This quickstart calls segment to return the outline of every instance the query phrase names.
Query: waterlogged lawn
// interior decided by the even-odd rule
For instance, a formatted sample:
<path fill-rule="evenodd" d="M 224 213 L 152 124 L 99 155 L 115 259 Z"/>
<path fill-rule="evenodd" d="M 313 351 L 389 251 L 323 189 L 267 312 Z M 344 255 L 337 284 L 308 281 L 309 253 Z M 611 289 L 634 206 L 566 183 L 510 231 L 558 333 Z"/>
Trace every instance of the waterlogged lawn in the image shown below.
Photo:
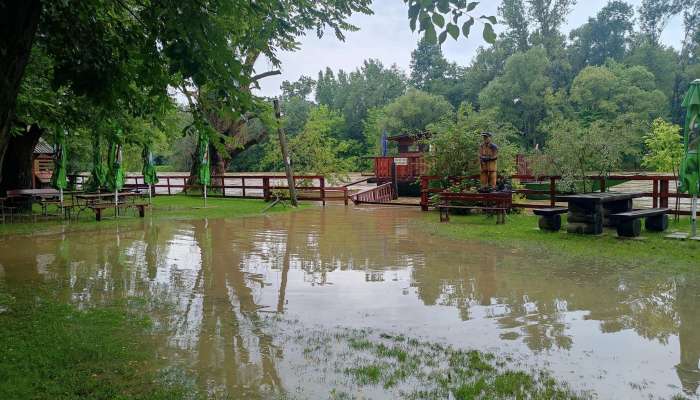
<path fill-rule="evenodd" d="M 0 398 L 5 400 L 24 399 L 172 399 L 197 397 L 197 392 L 183 381 L 179 381 L 158 372 L 154 365 L 155 355 L 148 336 L 150 325 L 149 319 L 132 311 L 124 304 L 80 310 L 73 306 L 56 302 L 50 292 L 35 288 L 9 291 L 0 286 L 0 394 Z"/>
<path fill-rule="evenodd" d="M 413 224 L 416 228 L 433 235 L 454 239 L 476 241 L 535 252 L 544 251 L 548 255 L 567 257 L 577 261 L 594 262 L 631 267 L 656 268 L 677 268 L 681 270 L 697 270 L 700 265 L 700 242 L 671 240 L 664 237 L 673 231 L 690 232 L 690 220 L 686 216 L 677 222 L 671 218 L 668 231 L 663 233 L 643 231 L 641 238 L 629 239 L 618 238 L 615 229 L 606 229 L 602 236 L 568 234 L 565 229 L 566 217 L 563 217 L 563 229 L 558 232 L 543 232 L 538 229 L 538 217 L 524 214 L 508 215 L 506 225 L 497 225 L 494 218 L 481 215 L 451 215 L 450 223 L 440 223 L 436 212 L 424 213 L 423 218 Z"/>
<path fill-rule="evenodd" d="M 364 330 L 347 330 L 339 332 L 315 332 L 311 335 L 299 335 L 298 340 L 304 344 L 306 360 L 315 365 L 331 364 L 350 379 L 356 388 L 336 388 L 331 391 L 331 398 L 342 399 L 355 398 L 356 393 L 368 387 L 372 394 L 379 393 L 380 398 L 431 399 L 445 399 L 450 398 L 459 400 L 476 399 L 588 399 L 588 395 L 573 392 L 565 385 L 558 382 L 543 371 L 530 371 L 523 369 L 513 360 L 474 350 L 461 350 L 435 343 L 421 341 L 402 335 L 392 335 Z"/>
<path fill-rule="evenodd" d="M 266 210 L 271 204 L 257 199 L 208 198 L 206 209 L 202 197 L 181 194 L 170 196 L 157 196 L 153 198 L 151 208 L 147 210 L 145 220 L 151 220 L 221 218 L 233 218 L 260 215 L 264 212 L 269 213 L 277 213 L 294 210 L 288 205 L 278 205 Z M 104 220 L 100 222 L 95 221 L 94 214 L 91 210 L 81 212 L 79 220 L 67 222 L 56 218 L 49 220 L 40 220 L 36 222 L 28 222 L 25 218 L 12 223 L 0 224 L 0 235 L 16 235 L 42 233 L 52 233 L 70 231 L 77 231 L 120 225 L 137 224 L 144 221 L 131 210 L 115 220 L 113 210 L 104 210 Z M 309 208 L 310 204 L 300 204 L 300 209 Z"/>

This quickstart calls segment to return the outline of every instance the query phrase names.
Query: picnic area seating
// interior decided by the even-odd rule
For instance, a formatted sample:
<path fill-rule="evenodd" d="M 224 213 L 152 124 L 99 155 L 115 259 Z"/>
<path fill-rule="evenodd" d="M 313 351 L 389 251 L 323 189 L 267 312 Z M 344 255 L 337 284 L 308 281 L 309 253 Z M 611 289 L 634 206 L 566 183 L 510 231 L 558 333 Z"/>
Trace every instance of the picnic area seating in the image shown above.
<path fill-rule="evenodd" d="M 652 209 L 636 210 L 613 214 L 610 215 L 611 220 L 615 222 L 617 229 L 618 236 L 623 237 L 638 237 L 641 233 L 641 219 L 645 218 L 645 227 L 647 231 L 662 232 L 668 228 L 668 214 L 671 210 L 667 208 L 654 208 Z"/>
<path fill-rule="evenodd" d="M 441 222 L 449 222 L 449 216 L 450 210 L 458 209 L 461 210 L 479 210 L 491 214 L 495 214 L 497 218 L 497 224 L 505 224 L 505 218 L 506 214 L 512 207 L 512 192 L 474 193 L 461 193 L 441 192 L 439 195 L 439 203 L 437 207 L 439 210 Z"/>
<path fill-rule="evenodd" d="M 568 208 L 564 207 L 553 207 L 547 208 L 534 209 L 533 212 L 535 215 L 539 216 L 539 229 L 545 231 L 560 231 L 562 224 L 561 215 L 568 212 Z"/>
<path fill-rule="evenodd" d="M 94 211 L 95 215 L 96 221 L 102 221 L 102 214 L 103 210 L 112 209 L 126 209 L 133 208 L 137 210 L 140 218 L 145 218 L 145 209 L 149 205 L 145 203 L 138 203 L 122 202 L 117 204 L 111 203 L 96 203 L 87 206 Z"/>

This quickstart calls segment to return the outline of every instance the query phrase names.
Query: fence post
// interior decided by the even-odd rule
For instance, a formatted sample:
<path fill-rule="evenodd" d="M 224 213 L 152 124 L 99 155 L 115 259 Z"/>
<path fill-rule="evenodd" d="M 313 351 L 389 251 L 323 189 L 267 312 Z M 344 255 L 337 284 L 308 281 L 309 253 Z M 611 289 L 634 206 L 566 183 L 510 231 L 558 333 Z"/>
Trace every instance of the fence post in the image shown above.
<path fill-rule="evenodd" d="M 653 202 L 653 208 L 657 208 L 658 206 L 659 185 L 659 182 L 656 177 L 653 180 L 653 190 L 652 194 Z"/>
<path fill-rule="evenodd" d="M 266 202 L 271 200 L 270 188 L 270 184 L 269 177 L 263 177 L 263 196 Z"/>
<path fill-rule="evenodd" d="M 660 190 L 660 207 L 663 208 L 668 208 L 669 202 L 669 180 L 662 180 L 660 184 L 661 185 Z"/>
<path fill-rule="evenodd" d="M 344 201 L 345 206 L 348 206 L 349 204 L 348 191 L 347 187 L 343 187 Z"/>
<path fill-rule="evenodd" d="M 320 183 L 320 192 L 322 201 L 322 205 L 325 206 L 326 205 L 325 188 L 325 177 L 321 176 L 319 179 Z"/>
<path fill-rule="evenodd" d="M 555 207 L 556 203 L 556 178 L 554 177 L 550 177 L 550 205 L 551 207 Z"/>
<path fill-rule="evenodd" d="M 428 201 L 428 188 L 429 184 L 428 183 L 429 181 L 427 177 L 423 176 L 422 175 L 420 184 L 421 192 L 421 210 L 424 211 L 428 211 L 429 206 Z"/>
<path fill-rule="evenodd" d="M 246 190 L 245 185 L 246 187 L 245 178 L 246 177 L 241 177 L 242 195 L 242 197 L 246 198 Z"/>
<path fill-rule="evenodd" d="M 600 177 L 600 191 L 601 193 L 606 192 L 606 178 L 604 177 Z"/>
<path fill-rule="evenodd" d="M 171 194 L 170 177 L 166 177 L 166 179 L 168 195 L 172 195 Z"/>

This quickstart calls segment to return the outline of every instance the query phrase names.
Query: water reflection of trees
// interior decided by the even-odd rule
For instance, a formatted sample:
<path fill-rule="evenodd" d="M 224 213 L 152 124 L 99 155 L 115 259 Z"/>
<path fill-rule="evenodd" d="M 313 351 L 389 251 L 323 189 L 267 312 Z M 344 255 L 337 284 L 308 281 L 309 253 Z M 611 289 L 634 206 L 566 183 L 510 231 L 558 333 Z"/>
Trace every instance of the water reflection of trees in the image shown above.
<path fill-rule="evenodd" d="M 380 284 L 387 271 L 411 269 L 411 284 L 424 304 L 453 306 L 462 319 L 493 318 L 504 332 L 516 332 L 534 352 L 555 348 L 570 349 L 573 339 L 567 332 L 567 315 L 575 313 L 600 323 L 601 332 L 617 332 L 630 329 L 643 337 L 666 343 L 677 334 L 680 345 L 680 359 L 676 369 L 686 392 L 695 393 L 700 379 L 698 364 L 700 357 L 700 290 L 700 282 L 696 275 L 651 274 L 625 268 L 567 263 L 545 256 L 536 259 L 472 244 L 458 244 L 431 237 L 416 238 L 406 229 L 401 214 L 391 210 L 357 221 L 358 216 L 349 210 L 318 218 L 316 213 L 292 214 L 275 218 L 187 223 L 145 224 L 127 229 L 110 228 L 88 234 L 10 239 L 0 242 L 0 260 L 6 281 L 37 280 L 60 280 L 66 287 L 66 294 L 80 304 L 103 304 L 120 298 L 147 297 L 159 331 L 202 376 L 211 378 L 204 385 L 220 385 L 234 393 L 256 398 L 266 391 L 281 390 L 282 382 L 277 365 L 283 353 L 263 327 L 266 312 L 284 312 L 290 271 L 303 270 L 311 284 L 328 284 L 334 271 L 359 270 L 370 284 Z M 279 274 L 279 287 L 268 288 L 267 278 L 271 271 Z M 264 293 L 272 309 L 261 308 Z"/>

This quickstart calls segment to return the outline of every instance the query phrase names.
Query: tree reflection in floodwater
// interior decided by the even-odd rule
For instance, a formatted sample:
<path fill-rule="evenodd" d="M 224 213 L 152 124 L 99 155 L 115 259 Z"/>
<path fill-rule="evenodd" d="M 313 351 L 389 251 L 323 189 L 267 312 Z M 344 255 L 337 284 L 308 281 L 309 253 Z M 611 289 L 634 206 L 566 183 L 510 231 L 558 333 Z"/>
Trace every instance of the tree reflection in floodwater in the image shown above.
<path fill-rule="evenodd" d="M 595 368 L 579 364 L 575 356 L 585 354 L 596 368 L 625 368 L 623 376 L 631 381 L 648 379 L 649 367 L 629 356 L 673 352 L 675 360 L 643 360 L 662 371 L 670 370 L 677 381 L 662 375 L 649 390 L 666 390 L 676 384 L 689 395 L 697 394 L 700 381 L 700 273 L 651 272 L 630 266 L 574 263 L 540 254 L 530 254 L 465 242 L 454 242 L 414 232 L 410 220 L 421 217 L 415 210 L 331 208 L 282 215 L 231 220 L 144 222 L 80 233 L 0 239 L 0 278 L 9 285 L 44 281 L 57 283 L 65 299 L 84 306 L 105 304 L 118 299 L 145 298 L 149 313 L 154 317 L 156 335 L 163 338 L 162 356 L 195 374 L 207 390 L 254 398 L 291 390 L 305 382 L 289 370 L 292 363 L 305 361 L 265 324 L 269 316 L 282 315 L 305 323 L 357 327 L 365 326 L 422 335 L 425 339 L 450 340 L 468 345 L 519 348 L 570 368 Z M 629 348 L 589 347 L 611 335 L 633 333 Z M 618 360 L 600 367 L 610 351 Z M 640 394 L 630 388 L 610 394 Z M 480 338 L 466 333 L 478 328 Z M 582 324 L 590 322 L 598 324 L 594 330 Z"/>

